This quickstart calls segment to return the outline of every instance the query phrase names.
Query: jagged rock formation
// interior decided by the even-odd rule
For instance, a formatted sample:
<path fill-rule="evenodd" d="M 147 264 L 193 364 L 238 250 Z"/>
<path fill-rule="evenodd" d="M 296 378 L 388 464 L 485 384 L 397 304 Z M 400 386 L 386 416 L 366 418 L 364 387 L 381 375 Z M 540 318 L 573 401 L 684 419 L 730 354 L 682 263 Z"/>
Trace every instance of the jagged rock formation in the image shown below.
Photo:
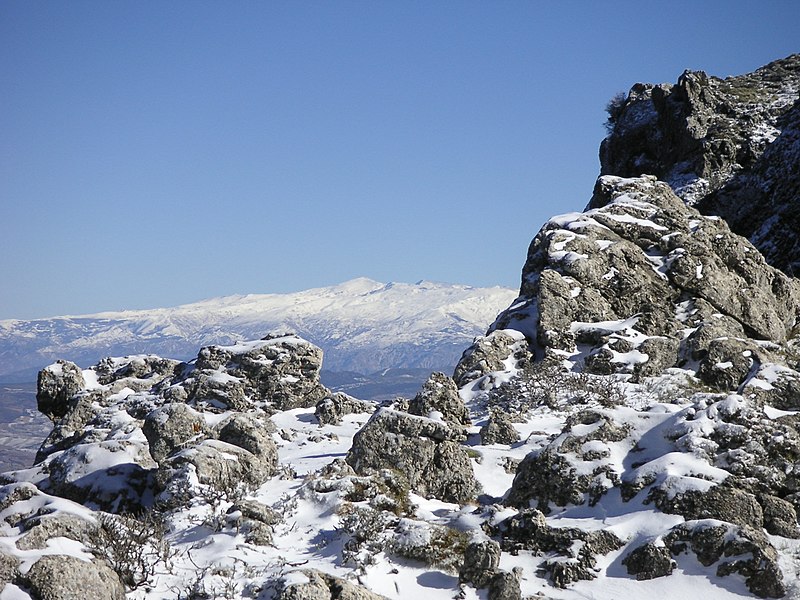
<path fill-rule="evenodd" d="M 797 242 L 800 225 L 798 207 L 800 187 L 800 53 L 766 65 L 750 74 L 720 79 L 699 71 L 685 71 L 674 85 L 636 84 L 624 101 L 611 107 L 612 132 L 600 147 L 601 173 L 627 177 L 651 174 L 670 184 L 680 197 L 706 214 L 722 216 L 734 231 L 749 238 L 773 265 L 791 274 L 800 267 L 800 246 Z"/>
<path fill-rule="evenodd" d="M 800 144 L 797 132 L 800 57 L 792 56 L 749 75 L 722 81 L 687 71 L 675 86 L 635 86 L 625 101 L 611 109 L 614 129 L 601 148 L 603 171 L 585 212 L 553 217 L 532 241 L 524 267 L 519 298 L 500 315 L 487 334 L 466 350 L 453 375 L 467 397 L 490 416 L 481 432 L 490 434 L 497 414 L 506 414 L 506 424 L 529 420 L 540 410 L 563 415 L 560 431 L 540 439 L 516 466 L 514 480 L 502 501 L 520 512 L 495 530 L 505 552 L 518 543 L 535 546 L 552 519 L 571 515 L 573 506 L 605 515 L 617 495 L 630 511 L 649 510 L 678 517 L 678 524 L 660 529 L 623 551 L 626 572 L 640 580 L 672 576 L 686 551 L 721 578 L 737 573 L 755 596 L 780 598 L 787 590 L 776 548 L 766 534 L 797 539 L 800 496 L 796 476 L 800 449 L 797 321 L 800 308 L 800 286 L 791 276 L 796 230 L 792 216 L 797 199 Z M 553 584 L 562 586 L 597 573 L 573 548 L 567 571 L 550 571 Z M 563 549 L 586 540 L 587 533 L 561 529 Z M 535 519 L 525 516 L 532 506 L 541 511 Z M 730 229 L 749 235 L 755 245 Z"/>
<path fill-rule="evenodd" d="M 723 219 L 705 217 L 686 205 L 664 184 L 651 177 L 628 179 L 606 176 L 599 178 L 589 209 L 583 213 L 551 218 L 532 242 L 524 268 L 519 301 L 499 316 L 492 329 L 520 331 L 545 358 L 569 357 L 587 372 L 596 374 L 629 373 L 638 378 L 659 374 L 671 367 L 684 367 L 694 372 L 705 384 L 722 391 L 739 391 L 745 384 L 766 391 L 766 381 L 777 368 L 784 383 L 769 390 L 770 403 L 787 407 L 799 401 L 792 386 L 798 375 L 787 366 L 794 346 L 791 338 L 800 306 L 800 287 L 794 280 L 767 265 L 758 251 L 743 238 L 730 232 Z"/>
<path fill-rule="evenodd" d="M 760 597 L 782 597 L 788 589 L 779 564 L 779 553 L 766 534 L 798 538 L 800 432 L 795 411 L 800 410 L 797 331 L 800 291 L 797 281 L 769 265 L 753 245 L 730 230 L 723 219 L 698 213 L 653 176 L 629 178 L 601 176 L 586 212 L 553 217 L 532 241 L 523 271 L 520 296 L 466 352 L 455 373 L 469 404 L 491 415 L 482 432 L 490 433 L 493 420 L 502 409 L 524 423 L 546 406 L 547 419 L 562 413 L 561 430 L 538 441 L 519 464 L 503 502 L 520 512 L 494 527 L 504 552 L 528 551 L 562 556 L 539 564 L 558 588 L 598 576 L 590 530 L 554 529 L 549 520 L 573 515 L 572 506 L 603 516 L 620 499 L 634 515 L 643 509 L 678 517 L 675 526 L 653 527 L 645 542 L 623 550 L 625 568 L 639 580 L 672 576 L 682 556 L 689 551 L 718 577 L 740 576 L 751 593 Z M 626 546 L 624 538 L 599 543 L 604 552 Z"/>

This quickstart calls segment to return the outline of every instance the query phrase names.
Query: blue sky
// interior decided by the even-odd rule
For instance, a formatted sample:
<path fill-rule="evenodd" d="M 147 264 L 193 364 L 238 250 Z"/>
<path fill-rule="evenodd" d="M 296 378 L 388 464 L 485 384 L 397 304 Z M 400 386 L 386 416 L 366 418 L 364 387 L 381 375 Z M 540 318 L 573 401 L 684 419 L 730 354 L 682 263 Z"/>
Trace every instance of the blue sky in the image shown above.
<path fill-rule="evenodd" d="M 599 169 L 597 156 L 608 98 L 638 81 L 674 82 L 686 67 L 725 77 L 746 72 L 800 50 L 800 2 L 791 1 L 553 2 L 244 2 L 156 1 L 38 2 L 7 0 L 0 4 L 0 320 L 174 305 L 227 294 L 285 292 L 333 284 L 364 275 L 384 282 L 427 280 L 516 287 L 528 244 L 547 217 L 584 208 Z"/>

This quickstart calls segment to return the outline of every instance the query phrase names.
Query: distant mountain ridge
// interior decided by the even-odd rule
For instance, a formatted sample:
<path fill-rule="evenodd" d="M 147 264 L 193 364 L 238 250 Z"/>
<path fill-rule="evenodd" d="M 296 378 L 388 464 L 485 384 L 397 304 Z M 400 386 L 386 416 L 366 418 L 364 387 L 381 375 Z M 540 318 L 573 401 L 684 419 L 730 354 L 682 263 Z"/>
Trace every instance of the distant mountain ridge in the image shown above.
<path fill-rule="evenodd" d="M 0 320 L 0 381 L 33 381 L 39 369 L 60 357 L 87 366 L 103 357 L 147 353 L 184 359 L 196 356 L 197 347 L 209 344 L 227 344 L 276 332 L 293 331 L 320 346 L 325 353 L 325 370 L 369 373 L 390 368 L 450 369 L 474 336 L 483 334 L 498 312 L 507 307 L 516 296 L 515 290 L 499 287 L 483 288 L 423 281 L 414 284 L 382 283 L 366 278 L 357 278 L 338 285 L 285 294 L 255 294 L 221 297 L 170 308 L 113 312 L 32 320 Z"/>

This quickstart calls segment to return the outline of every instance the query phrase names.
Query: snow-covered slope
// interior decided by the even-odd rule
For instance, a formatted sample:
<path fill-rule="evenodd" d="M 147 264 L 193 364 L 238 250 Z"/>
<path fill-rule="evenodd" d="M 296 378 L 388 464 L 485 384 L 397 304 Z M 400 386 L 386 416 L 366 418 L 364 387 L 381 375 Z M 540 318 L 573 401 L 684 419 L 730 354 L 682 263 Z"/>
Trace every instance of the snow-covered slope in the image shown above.
<path fill-rule="evenodd" d="M 0 379 L 34 380 L 37 371 L 58 357 L 86 365 L 94 363 L 103 356 L 152 353 L 179 358 L 191 358 L 199 346 L 261 337 L 268 333 L 294 331 L 324 349 L 326 370 L 368 373 L 391 367 L 450 369 L 472 338 L 483 333 L 499 311 L 509 305 L 517 293 L 504 287 L 482 288 L 421 281 L 415 284 L 393 283 L 383 284 L 363 277 L 338 285 L 288 294 L 255 294 L 217 298 L 171 308 L 66 316 L 28 321 L 16 320 L 0 321 Z"/>

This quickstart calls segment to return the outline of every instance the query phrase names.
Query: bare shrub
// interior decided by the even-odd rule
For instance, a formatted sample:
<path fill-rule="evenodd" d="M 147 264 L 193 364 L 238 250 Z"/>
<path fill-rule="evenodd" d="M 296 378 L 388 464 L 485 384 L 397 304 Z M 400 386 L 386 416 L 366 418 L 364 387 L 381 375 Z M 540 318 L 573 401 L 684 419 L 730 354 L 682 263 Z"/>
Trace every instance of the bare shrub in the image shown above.
<path fill-rule="evenodd" d="M 620 117 L 624 108 L 626 102 L 627 96 L 625 92 L 619 91 L 607 103 L 605 108 L 607 115 L 607 120 L 604 124 L 606 130 L 609 135 L 613 132 L 614 128 Z"/>
<path fill-rule="evenodd" d="M 166 528 L 160 514 L 154 511 L 149 511 L 135 517 L 112 515 L 100 513 L 98 517 L 99 526 L 91 535 L 88 545 L 94 554 L 106 560 L 111 567 L 119 576 L 124 585 L 130 589 L 135 589 L 151 581 L 159 569 L 170 570 L 174 552 L 166 537 Z"/>

